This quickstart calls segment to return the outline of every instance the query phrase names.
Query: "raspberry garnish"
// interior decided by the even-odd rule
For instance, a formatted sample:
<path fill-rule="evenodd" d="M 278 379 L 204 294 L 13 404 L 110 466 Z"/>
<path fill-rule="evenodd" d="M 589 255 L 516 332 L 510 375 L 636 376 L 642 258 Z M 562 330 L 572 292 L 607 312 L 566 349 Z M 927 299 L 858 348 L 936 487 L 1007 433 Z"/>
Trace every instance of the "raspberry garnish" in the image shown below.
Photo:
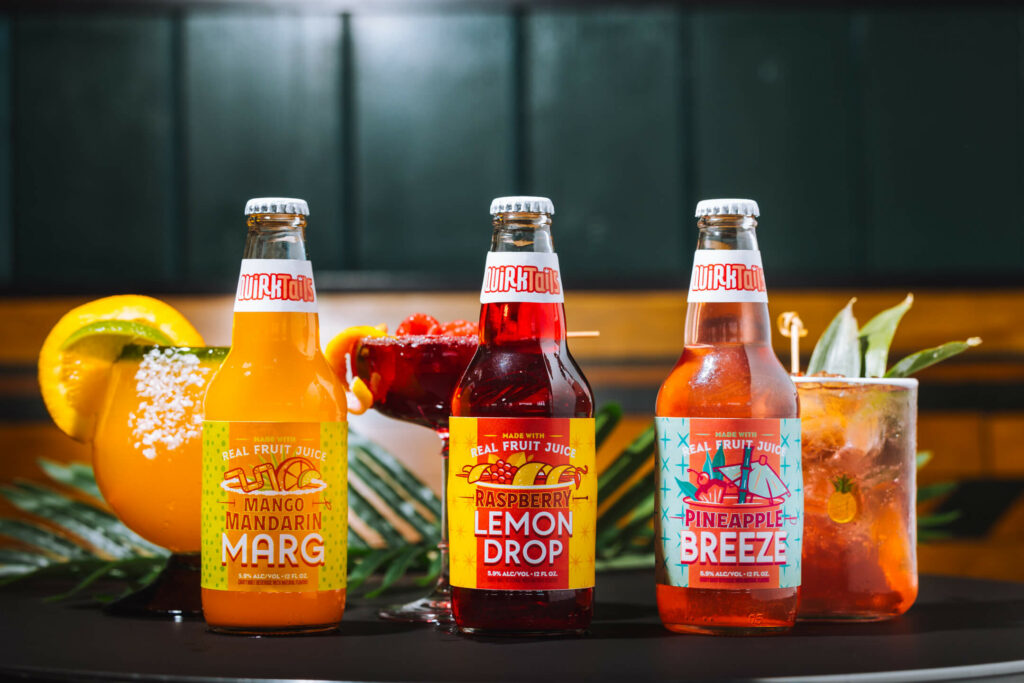
<path fill-rule="evenodd" d="M 421 313 L 415 313 L 406 318 L 398 327 L 396 331 L 396 336 L 425 335 L 436 335 L 440 334 L 442 329 L 440 323 L 434 317 Z"/>
<path fill-rule="evenodd" d="M 446 335 L 455 336 L 474 336 L 478 334 L 478 328 L 477 323 L 464 320 L 456 320 L 444 323 L 441 327 L 441 333 Z"/>

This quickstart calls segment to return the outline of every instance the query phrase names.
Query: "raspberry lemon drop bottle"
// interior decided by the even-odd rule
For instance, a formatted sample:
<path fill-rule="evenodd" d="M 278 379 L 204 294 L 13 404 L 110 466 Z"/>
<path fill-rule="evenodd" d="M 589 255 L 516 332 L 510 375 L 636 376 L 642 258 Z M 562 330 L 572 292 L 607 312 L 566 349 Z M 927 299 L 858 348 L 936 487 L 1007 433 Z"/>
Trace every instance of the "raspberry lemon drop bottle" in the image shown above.
<path fill-rule="evenodd" d="M 231 350 L 206 390 L 203 432 L 202 561 L 202 601 L 205 620 L 214 631 L 255 634 L 281 634 L 326 631 L 337 627 L 345 608 L 347 565 L 347 447 L 346 402 L 344 390 L 320 351 L 316 292 L 305 248 L 306 201 L 285 198 L 259 198 L 246 203 L 248 232 L 235 301 Z"/>
<path fill-rule="evenodd" d="M 551 237 L 552 202 L 543 197 L 502 197 L 492 202 L 493 234 L 482 286 L 479 347 L 453 396 L 448 504 L 450 525 L 452 605 L 456 627 L 464 633 L 560 635 L 582 633 L 590 624 L 593 608 L 596 490 L 593 400 L 590 386 L 568 351 L 560 270 Z"/>
<path fill-rule="evenodd" d="M 702 200 L 697 207 L 699 235 L 690 284 L 683 355 L 659 391 L 655 413 L 658 443 L 656 538 L 657 605 L 664 625 L 671 631 L 739 635 L 765 634 L 789 629 L 795 621 L 799 589 L 803 514 L 798 401 L 795 386 L 773 352 L 765 282 L 755 232 L 759 211 L 755 201 L 738 199 Z"/>

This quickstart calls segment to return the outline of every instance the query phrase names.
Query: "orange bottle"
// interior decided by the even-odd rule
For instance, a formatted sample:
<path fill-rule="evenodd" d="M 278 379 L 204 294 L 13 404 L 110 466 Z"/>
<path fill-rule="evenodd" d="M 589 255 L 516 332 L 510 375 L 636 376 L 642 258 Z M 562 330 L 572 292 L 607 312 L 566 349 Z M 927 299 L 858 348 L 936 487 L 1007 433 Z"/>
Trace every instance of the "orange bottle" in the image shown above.
<path fill-rule="evenodd" d="M 262 198 L 247 202 L 248 234 L 236 297 L 231 350 L 206 390 L 203 440 L 202 598 L 204 617 L 213 631 L 251 634 L 278 634 L 316 632 L 337 628 L 345 608 L 347 565 L 347 429 L 345 392 L 320 350 L 316 293 L 304 241 L 308 207 L 302 199 Z"/>
<path fill-rule="evenodd" d="M 658 439 L 656 534 L 657 605 L 664 625 L 672 631 L 740 635 L 779 632 L 790 628 L 795 622 L 800 581 L 803 498 L 797 393 L 794 384 L 772 351 L 765 281 L 755 233 L 758 204 L 750 200 L 722 199 L 701 201 L 697 208 L 700 232 L 690 286 L 683 355 L 659 391 L 655 419 Z"/>

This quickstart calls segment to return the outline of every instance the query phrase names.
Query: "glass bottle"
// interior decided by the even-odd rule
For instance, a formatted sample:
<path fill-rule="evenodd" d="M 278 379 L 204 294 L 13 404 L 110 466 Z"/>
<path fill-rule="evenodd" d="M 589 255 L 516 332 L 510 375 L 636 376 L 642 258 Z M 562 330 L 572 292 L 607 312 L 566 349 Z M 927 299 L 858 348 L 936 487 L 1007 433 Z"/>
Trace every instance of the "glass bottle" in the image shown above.
<path fill-rule="evenodd" d="M 797 393 L 794 384 L 772 350 L 766 287 L 755 231 L 759 212 L 756 201 L 737 199 L 702 200 L 697 207 L 699 235 L 691 279 L 682 356 L 660 389 L 656 407 L 656 423 L 660 454 L 656 474 L 658 506 L 656 515 L 657 603 L 662 622 L 672 631 L 718 634 L 758 634 L 787 630 L 795 621 L 800 580 L 800 545 L 803 516 Z"/>
<path fill-rule="evenodd" d="M 552 202 L 543 197 L 502 197 L 492 201 L 493 231 L 481 296 L 480 344 L 452 398 L 450 477 L 448 490 L 452 573 L 452 606 L 457 629 L 466 633 L 557 634 L 584 632 L 590 623 L 593 607 L 596 487 L 592 390 L 568 350 L 560 270 L 551 237 Z"/>
<path fill-rule="evenodd" d="M 347 430 L 345 392 L 321 353 L 315 286 L 305 247 L 307 202 L 286 198 L 257 198 L 246 203 L 248 232 L 235 303 L 231 350 L 210 383 L 205 397 L 202 560 L 203 610 L 208 625 L 215 631 L 258 634 L 317 632 L 337 628 L 345 607 L 347 567 Z"/>

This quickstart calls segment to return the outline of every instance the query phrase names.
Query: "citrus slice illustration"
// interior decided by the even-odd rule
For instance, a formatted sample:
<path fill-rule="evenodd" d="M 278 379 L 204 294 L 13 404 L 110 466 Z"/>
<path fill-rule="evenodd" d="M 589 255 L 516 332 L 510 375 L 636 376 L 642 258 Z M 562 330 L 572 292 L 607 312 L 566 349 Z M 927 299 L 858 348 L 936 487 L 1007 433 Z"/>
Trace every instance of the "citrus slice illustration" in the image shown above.
<path fill-rule="evenodd" d="M 546 474 L 546 485 L 552 485 L 560 483 L 563 474 L 568 470 L 572 469 L 572 465 L 561 465 L 554 468 Z"/>
<path fill-rule="evenodd" d="M 74 439 L 87 442 L 92 438 L 98 411 L 104 394 L 111 366 L 125 345 L 134 341 L 185 346 L 203 346 L 203 339 L 191 324 L 176 310 L 164 302 L 146 296 L 122 295 L 94 300 L 73 309 L 60 318 L 48 334 L 41 348 L 38 361 L 38 378 L 43 399 L 51 417 L 59 428 Z"/>
<path fill-rule="evenodd" d="M 298 488 L 302 489 L 310 486 L 313 484 L 314 480 L 320 478 L 320 473 L 314 469 L 304 471 L 299 477 L 298 482 Z"/>
<path fill-rule="evenodd" d="M 529 462 L 521 466 L 516 472 L 513 478 L 512 486 L 530 486 L 534 484 L 538 474 L 549 466 L 541 462 Z"/>
<path fill-rule="evenodd" d="M 285 459 L 277 468 L 277 480 L 281 491 L 291 491 L 308 485 L 312 479 L 319 476 L 313 464 L 307 459 L 299 457 Z"/>
<path fill-rule="evenodd" d="M 491 463 L 484 463 L 469 467 L 469 471 L 465 474 L 468 483 L 474 483 L 479 480 L 480 480 L 484 473 L 491 467 Z"/>
<path fill-rule="evenodd" d="M 857 514 L 857 503 L 853 492 L 853 484 L 848 476 L 844 475 L 832 481 L 835 490 L 829 497 L 827 508 L 829 517 L 834 521 L 841 524 L 851 522 Z"/>

